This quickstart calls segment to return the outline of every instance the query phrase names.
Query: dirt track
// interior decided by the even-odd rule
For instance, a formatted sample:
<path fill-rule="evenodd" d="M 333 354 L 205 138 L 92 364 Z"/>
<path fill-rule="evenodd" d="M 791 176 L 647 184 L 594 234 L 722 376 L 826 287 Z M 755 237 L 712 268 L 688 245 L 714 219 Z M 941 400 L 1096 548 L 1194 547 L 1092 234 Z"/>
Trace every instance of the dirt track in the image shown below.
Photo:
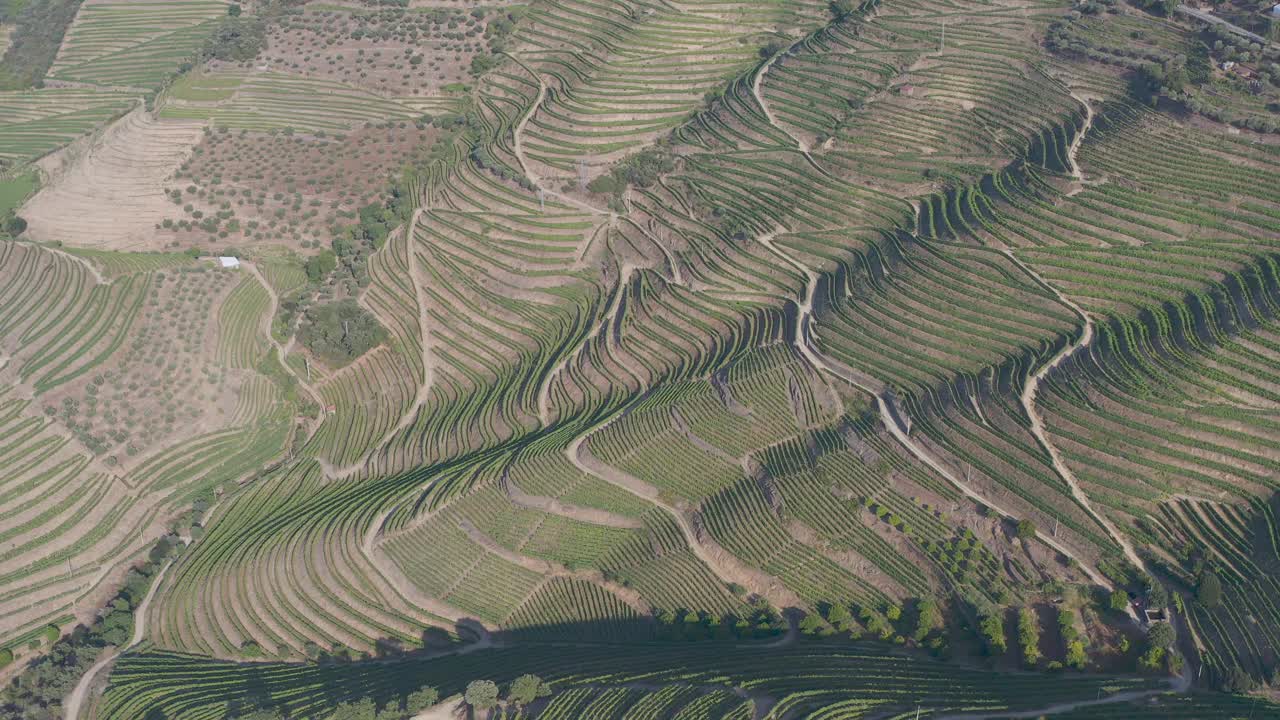
<path fill-rule="evenodd" d="M 113 662 L 117 657 L 140 643 L 145 636 L 147 613 L 152 600 L 161 586 L 165 575 L 173 563 L 168 563 L 154 578 L 147 594 L 134 613 L 134 630 L 129 644 L 118 651 L 107 650 L 99 660 L 86 671 L 63 703 L 65 720 L 77 720 L 82 705 L 98 673 Z"/>
<path fill-rule="evenodd" d="M 774 578 L 745 564 L 719 546 L 712 538 L 703 536 L 694 531 L 692 524 L 684 512 L 661 499 L 657 488 L 595 458 L 584 446 L 589 433 L 576 438 L 565 451 L 568 459 L 583 472 L 597 477 L 651 502 L 663 509 L 674 519 L 686 542 L 697 557 L 712 570 L 726 585 L 736 583 L 765 598 L 778 607 L 801 607 L 805 606 L 798 596 Z"/>
<path fill-rule="evenodd" d="M 819 277 L 817 272 L 807 267 L 774 245 L 772 236 L 765 236 L 758 240 L 781 259 L 796 268 L 809 279 L 803 302 L 799 303 L 799 317 L 793 342 L 798 352 L 817 368 L 836 376 L 870 394 L 875 398 L 883 424 L 900 444 L 915 458 L 929 467 L 971 499 L 984 505 L 1005 517 L 1017 516 L 986 498 L 953 473 L 910 437 L 908 422 L 883 383 L 868 377 L 834 360 L 824 358 L 817 350 L 811 335 L 812 307 Z M 1054 539 L 1040 535 L 1037 539 L 1067 557 L 1076 561 L 1092 581 L 1108 589 L 1112 587 L 1111 583 L 1092 566 Z"/>

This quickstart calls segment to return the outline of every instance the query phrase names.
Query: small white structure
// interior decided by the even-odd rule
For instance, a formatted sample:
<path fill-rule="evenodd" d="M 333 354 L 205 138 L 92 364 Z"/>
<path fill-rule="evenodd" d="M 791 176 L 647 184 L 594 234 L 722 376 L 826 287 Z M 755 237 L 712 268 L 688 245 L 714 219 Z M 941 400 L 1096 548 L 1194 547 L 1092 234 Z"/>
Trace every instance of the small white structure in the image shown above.
<path fill-rule="evenodd" d="M 222 268 L 234 269 L 240 267 L 240 263 L 239 258 L 227 256 L 221 256 L 217 258 Z"/>
<path fill-rule="evenodd" d="M 1274 17 L 1280 18 L 1280 2 L 1271 8 L 1270 14 Z"/>
<path fill-rule="evenodd" d="M 1221 66 L 1222 70 L 1227 71 L 1231 71 L 1237 64 L 1233 61 L 1228 60 L 1222 63 Z"/>

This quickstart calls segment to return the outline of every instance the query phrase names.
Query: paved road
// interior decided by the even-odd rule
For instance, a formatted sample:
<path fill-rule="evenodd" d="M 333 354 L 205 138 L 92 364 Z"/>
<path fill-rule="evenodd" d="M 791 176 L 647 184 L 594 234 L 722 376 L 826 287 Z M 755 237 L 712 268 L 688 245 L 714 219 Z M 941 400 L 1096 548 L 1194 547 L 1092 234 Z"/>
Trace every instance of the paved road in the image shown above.
<path fill-rule="evenodd" d="M 1269 43 L 1267 39 L 1246 30 L 1210 13 L 1182 5 L 1176 6 L 1176 11 L 1210 24 L 1223 26 L 1232 32 L 1265 46 Z"/>

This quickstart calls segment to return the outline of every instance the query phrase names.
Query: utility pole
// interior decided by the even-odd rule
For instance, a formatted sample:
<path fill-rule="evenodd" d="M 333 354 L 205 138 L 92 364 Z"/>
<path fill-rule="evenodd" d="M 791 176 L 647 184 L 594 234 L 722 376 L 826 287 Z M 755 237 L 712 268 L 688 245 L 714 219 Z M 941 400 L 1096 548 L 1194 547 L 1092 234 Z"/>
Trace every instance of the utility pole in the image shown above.
<path fill-rule="evenodd" d="M 579 186 L 579 191 L 584 192 L 586 191 L 588 172 L 586 160 L 585 158 L 579 158 L 578 163 L 578 172 L 579 176 L 578 180 Z"/>
<path fill-rule="evenodd" d="M 941 19 L 941 33 L 939 49 L 939 53 L 943 52 L 945 48 L 945 28 L 946 26 L 945 19 Z"/>

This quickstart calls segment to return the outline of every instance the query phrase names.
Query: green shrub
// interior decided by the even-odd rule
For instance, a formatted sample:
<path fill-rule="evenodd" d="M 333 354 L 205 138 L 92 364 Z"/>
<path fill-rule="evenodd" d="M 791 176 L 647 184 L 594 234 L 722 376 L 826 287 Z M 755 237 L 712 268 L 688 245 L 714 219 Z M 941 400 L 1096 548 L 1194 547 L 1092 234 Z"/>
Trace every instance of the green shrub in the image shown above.
<path fill-rule="evenodd" d="M 66 31 L 76 16 L 82 0 L 30 0 L 24 3 L 0 3 L 0 23 L 17 25 L 10 36 L 10 44 L 0 61 L 0 90 L 20 89 L 38 85 L 54 61 Z"/>
<path fill-rule="evenodd" d="M 355 300 L 348 299 L 340 301 L 314 306 L 306 310 L 299 334 L 299 341 L 313 353 L 332 366 L 337 367 L 345 365 L 384 341 L 386 332 L 373 316 L 358 305 Z"/>
<path fill-rule="evenodd" d="M 464 696 L 465 702 L 475 710 L 487 710 L 497 706 L 499 693 L 496 683 L 488 680 L 477 680 L 469 683 L 466 688 Z"/>
<path fill-rule="evenodd" d="M 309 280 L 313 283 L 318 283 L 328 276 L 337 266 L 337 256 L 333 251 L 326 249 L 317 255 L 309 258 L 304 262 L 304 269 Z"/>
<path fill-rule="evenodd" d="M 407 697 L 405 703 L 405 709 L 411 713 L 415 713 L 433 706 L 439 702 L 439 691 L 433 687 L 425 687 L 412 692 Z"/>
<path fill-rule="evenodd" d="M 1221 602 L 1223 590 L 1221 582 L 1217 575 L 1211 570 L 1205 570 L 1200 579 L 1197 589 L 1197 599 L 1204 607 L 1211 608 L 1217 607 Z"/>
<path fill-rule="evenodd" d="M 266 24 L 261 18 L 232 16 L 228 16 L 221 21 L 215 31 L 206 41 L 202 53 L 205 58 L 229 61 L 243 61 L 253 59 L 260 51 L 266 43 Z"/>

